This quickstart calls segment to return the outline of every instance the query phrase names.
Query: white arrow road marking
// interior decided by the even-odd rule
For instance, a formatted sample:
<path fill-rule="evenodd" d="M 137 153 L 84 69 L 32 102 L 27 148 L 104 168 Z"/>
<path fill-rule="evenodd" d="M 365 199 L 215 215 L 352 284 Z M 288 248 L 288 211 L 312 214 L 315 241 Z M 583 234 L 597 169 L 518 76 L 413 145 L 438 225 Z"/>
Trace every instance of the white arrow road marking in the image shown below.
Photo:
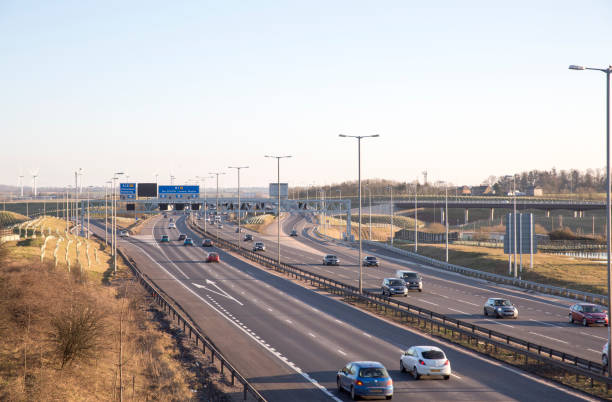
<path fill-rule="evenodd" d="M 196 283 L 192 283 L 192 285 L 198 288 L 204 289 L 210 292 L 229 299 L 234 301 L 240 305 L 243 306 L 244 304 L 240 302 L 235 298 L 228 294 L 220 288 L 213 282 L 207 279 L 205 283 L 215 286 L 221 293 L 220 293 L 211 289 L 207 287 Z"/>

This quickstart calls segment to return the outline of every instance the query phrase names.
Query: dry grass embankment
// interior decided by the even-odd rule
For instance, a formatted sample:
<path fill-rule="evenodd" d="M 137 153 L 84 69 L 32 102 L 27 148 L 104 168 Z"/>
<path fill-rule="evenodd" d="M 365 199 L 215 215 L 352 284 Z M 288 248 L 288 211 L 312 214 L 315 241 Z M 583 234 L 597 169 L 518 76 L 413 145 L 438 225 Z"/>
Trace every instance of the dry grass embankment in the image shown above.
<path fill-rule="evenodd" d="M 4 228 L 9 226 L 23 222 L 28 220 L 27 217 L 18 213 L 7 211 L 0 211 L 0 228 Z"/>
<path fill-rule="evenodd" d="M 247 218 L 242 225 L 244 227 L 250 230 L 260 233 L 264 231 L 266 227 L 267 227 L 275 221 L 275 216 L 271 214 L 263 214 L 265 215 L 260 215 Z"/>
<path fill-rule="evenodd" d="M 103 250 L 97 271 L 104 271 L 108 275 L 93 275 L 86 268 L 69 270 L 61 260 L 56 269 L 52 257 L 40 262 L 40 249 L 45 240 L 41 236 L 37 238 L 5 243 L 0 248 L 0 401 L 57 400 L 67 401 L 96 400 L 105 401 L 119 399 L 119 351 L 122 347 L 122 381 L 124 398 L 132 400 L 208 400 L 211 396 L 207 386 L 217 374 L 195 348 L 190 347 L 177 329 L 169 323 L 121 262 L 117 274 L 111 277 L 110 258 Z"/>
<path fill-rule="evenodd" d="M 342 233 L 346 233 L 346 219 L 340 219 L 335 217 L 327 216 L 328 225 L 325 228 L 321 223 L 323 217 L 318 214 L 315 218 L 317 223 L 319 224 L 318 229 L 319 233 L 323 234 L 336 239 L 342 239 Z M 361 232 L 362 238 L 368 240 L 383 241 L 387 241 L 391 235 L 391 229 L 390 225 L 386 225 L 381 223 L 373 224 L 371 229 L 371 240 L 370 238 L 370 228 L 362 214 L 362 221 Z M 357 240 L 359 237 L 359 227 L 358 223 L 351 222 L 351 233 Z M 394 233 L 403 228 L 394 225 L 393 228 Z"/>
<path fill-rule="evenodd" d="M 523 279 L 556 286 L 560 286 L 595 293 L 605 293 L 607 280 L 605 264 L 592 261 L 541 253 L 536 253 L 534 257 L 534 269 L 529 268 L 529 255 L 523 255 L 523 271 L 521 277 Z M 458 245 L 450 244 L 449 249 L 449 263 L 501 275 L 508 275 L 508 256 L 503 253 L 503 249 Z M 418 254 L 444 261 L 445 259 L 445 245 L 431 245 L 419 244 L 418 249 Z M 414 252 L 414 245 L 396 241 L 394 245 Z"/>

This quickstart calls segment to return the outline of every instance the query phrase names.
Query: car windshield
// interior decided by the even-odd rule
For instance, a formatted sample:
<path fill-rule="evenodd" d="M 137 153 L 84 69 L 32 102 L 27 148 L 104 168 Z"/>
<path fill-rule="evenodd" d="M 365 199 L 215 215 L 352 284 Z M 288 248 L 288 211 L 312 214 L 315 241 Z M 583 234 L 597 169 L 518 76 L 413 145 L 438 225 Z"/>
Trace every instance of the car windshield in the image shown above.
<path fill-rule="evenodd" d="M 361 368 L 359 372 L 359 377 L 366 378 L 378 378 L 389 377 L 389 376 L 385 368 L 381 367 L 370 367 L 366 368 Z"/>
<path fill-rule="evenodd" d="M 326 258 L 331 259 L 333 259 L 338 258 L 334 255 L 327 255 Z"/>
<path fill-rule="evenodd" d="M 400 286 L 404 285 L 404 282 L 401 280 L 393 280 L 389 281 L 389 284 L 393 286 Z"/>
<path fill-rule="evenodd" d="M 507 300 L 495 300 L 494 303 L 495 306 L 511 306 L 512 304 Z"/>
<path fill-rule="evenodd" d="M 366 257 L 367 260 L 376 260 L 376 258 L 374 257 Z"/>
<path fill-rule="evenodd" d="M 583 306 L 583 312 L 588 313 L 602 313 L 605 311 L 599 306 L 590 305 L 587 305 Z"/>
<path fill-rule="evenodd" d="M 404 276 L 406 278 L 417 278 L 418 276 L 418 274 L 416 273 L 410 272 L 408 273 L 404 273 L 403 277 Z"/>
<path fill-rule="evenodd" d="M 209 256 L 210 257 L 214 258 L 218 256 L 216 253 L 210 253 Z"/>
<path fill-rule="evenodd" d="M 427 351 L 422 351 L 422 355 L 424 359 L 444 359 L 445 357 L 444 353 L 442 351 L 436 350 L 425 350 Z"/>

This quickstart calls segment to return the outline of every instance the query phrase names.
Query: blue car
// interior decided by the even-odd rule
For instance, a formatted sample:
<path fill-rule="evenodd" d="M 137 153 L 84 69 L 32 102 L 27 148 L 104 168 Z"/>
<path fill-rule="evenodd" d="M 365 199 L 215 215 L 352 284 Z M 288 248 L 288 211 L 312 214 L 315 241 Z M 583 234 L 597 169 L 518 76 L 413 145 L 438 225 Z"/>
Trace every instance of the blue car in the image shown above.
<path fill-rule="evenodd" d="M 186 246 L 193 246 L 194 244 L 192 239 L 190 238 L 186 238 L 184 241 L 183 245 Z"/>
<path fill-rule="evenodd" d="M 345 390 L 351 394 L 351 398 L 354 400 L 361 396 L 383 396 L 388 400 L 392 399 L 393 393 L 393 381 L 386 369 L 381 363 L 370 361 L 359 361 L 349 363 L 337 373 L 337 384 L 338 392 Z"/>
<path fill-rule="evenodd" d="M 169 242 L 169 236 L 167 235 L 162 235 L 161 238 L 161 242 Z"/>

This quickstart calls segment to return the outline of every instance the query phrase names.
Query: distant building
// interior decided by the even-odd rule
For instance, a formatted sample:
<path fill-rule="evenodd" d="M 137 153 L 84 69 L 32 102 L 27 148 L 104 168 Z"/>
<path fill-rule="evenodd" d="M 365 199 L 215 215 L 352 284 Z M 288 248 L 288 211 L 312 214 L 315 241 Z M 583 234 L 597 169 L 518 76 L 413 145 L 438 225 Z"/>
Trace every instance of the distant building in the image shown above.
<path fill-rule="evenodd" d="M 478 196 L 483 196 L 494 195 L 495 193 L 491 186 L 487 185 L 483 185 L 479 186 L 475 186 L 471 188 L 471 195 Z"/>
<path fill-rule="evenodd" d="M 460 195 L 471 195 L 472 193 L 470 187 L 466 186 L 460 186 L 462 187 L 458 187 L 458 191 Z"/>
<path fill-rule="evenodd" d="M 527 189 L 527 195 L 530 196 L 543 196 L 543 189 L 540 187 L 534 186 Z"/>

